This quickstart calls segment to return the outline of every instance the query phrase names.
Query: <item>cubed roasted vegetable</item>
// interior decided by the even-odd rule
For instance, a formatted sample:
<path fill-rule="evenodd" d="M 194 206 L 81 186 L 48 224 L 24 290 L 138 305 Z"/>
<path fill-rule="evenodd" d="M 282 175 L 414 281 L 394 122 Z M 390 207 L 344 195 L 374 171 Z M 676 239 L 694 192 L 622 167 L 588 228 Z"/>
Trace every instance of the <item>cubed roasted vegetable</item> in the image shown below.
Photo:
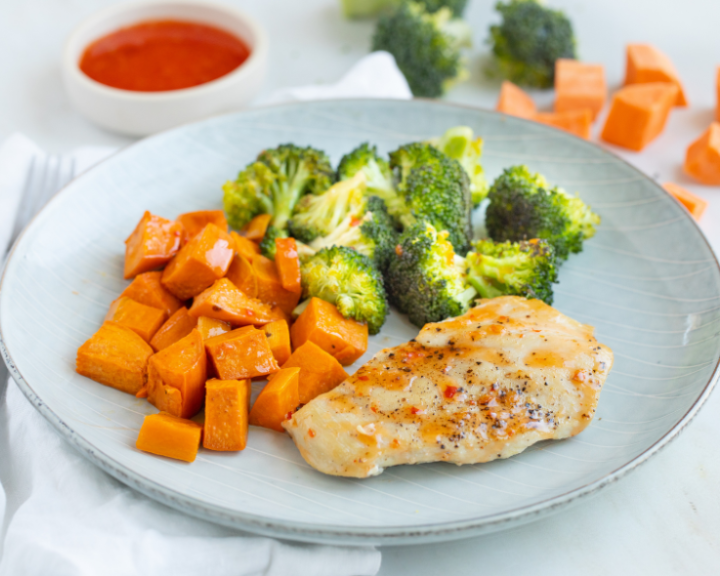
<path fill-rule="evenodd" d="M 184 233 L 182 224 L 156 216 L 146 211 L 133 232 L 125 242 L 126 246 L 124 272 L 124 279 L 130 279 L 141 273 L 153 270 L 161 267 L 168 263 L 173 256 L 179 251 Z"/>

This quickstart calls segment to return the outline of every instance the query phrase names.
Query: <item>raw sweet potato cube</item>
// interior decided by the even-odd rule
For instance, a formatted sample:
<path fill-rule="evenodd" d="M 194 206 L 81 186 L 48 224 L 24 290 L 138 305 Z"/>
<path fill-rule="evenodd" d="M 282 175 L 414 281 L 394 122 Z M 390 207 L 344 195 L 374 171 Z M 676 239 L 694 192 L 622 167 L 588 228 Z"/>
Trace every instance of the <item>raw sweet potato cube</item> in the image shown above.
<path fill-rule="evenodd" d="M 258 291 L 258 298 L 262 301 L 274 306 L 278 307 L 289 315 L 297 305 L 300 298 L 300 291 L 289 291 L 283 287 L 275 262 L 261 255 L 253 258 L 252 265 L 257 279 Z"/>
<path fill-rule="evenodd" d="M 297 349 L 308 341 L 312 342 L 334 357 L 343 365 L 350 365 L 367 351 L 368 339 L 368 326 L 352 319 L 344 318 L 333 304 L 319 298 L 313 297 L 290 329 L 293 347 Z"/>
<path fill-rule="evenodd" d="M 261 254 L 258 244 L 234 231 L 230 233 L 234 243 L 234 247 L 236 254 L 244 258 L 249 262 L 251 262 L 255 256 Z"/>
<path fill-rule="evenodd" d="M 111 303 L 109 310 L 104 321 L 111 321 L 127 327 L 134 331 L 147 342 L 150 342 L 154 335 L 167 319 L 167 315 L 165 311 L 142 304 L 131 299 L 125 296 L 121 296 Z"/>
<path fill-rule="evenodd" d="M 265 235 L 268 226 L 272 217 L 270 214 L 262 214 L 253 218 L 243 229 L 244 236 L 250 240 L 259 243 Z"/>
<path fill-rule="evenodd" d="M 139 274 L 164 266 L 179 251 L 184 231 L 181 224 L 154 215 L 146 211 L 133 232 L 125 242 L 126 246 L 124 272 L 124 278 L 129 279 Z"/>
<path fill-rule="evenodd" d="M 687 106 L 687 101 L 684 91 L 675 67 L 667 56 L 651 45 L 643 44 L 628 44 L 626 51 L 626 75 L 624 85 L 628 85 L 644 83 L 653 83 L 664 82 L 671 83 L 677 86 L 678 90 L 675 97 L 674 106 Z"/>
<path fill-rule="evenodd" d="M 252 298 L 257 298 L 258 294 L 258 284 L 255 272 L 249 260 L 242 256 L 236 253 L 234 256 L 226 275 L 226 278 L 232 282 L 235 286 L 248 296 Z"/>
<path fill-rule="evenodd" d="M 670 194 L 684 206 L 698 222 L 709 205 L 707 201 L 694 194 L 682 187 L 674 183 L 666 182 L 663 186 Z"/>
<path fill-rule="evenodd" d="M 222 230 L 228 232 L 228 224 L 223 210 L 202 210 L 181 214 L 176 220 L 183 225 L 185 232 L 185 242 L 189 241 L 202 231 L 207 224 L 212 223 Z"/>
<path fill-rule="evenodd" d="M 685 171 L 702 183 L 712 185 L 720 185 L 720 123 L 714 121 L 707 130 L 694 142 L 687 149 L 684 167 Z"/>
<path fill-rule="evenodd" d="M 302 290 L 301 285 L 300 263 L 297 250 L 297 245 L 294 238 L 279 238 L 275 239 L 276 249 L 275 263 L 282 286 L 285 290 L 299 294 Z"/>
<path fill-rule="evenodd" d="M 503 81 L 498 101 L 496 105 L 496 111 L 523 118 L 531 118 L 537 111 L 536 105 L 529 95 L 513 83 L 508 81 Z"/>
<path fill-rule="evenodd" d="M 164 288 L 161 282 L 162 272 L 158 271 L 141 273 L 130 283 L 120 295 L 125 296 L 145 305 L 164 310 L 169 317 L 179 309 L 182 305 L 180 300 Z"/>
<path fill-rule="evenodd" d="M 232 331 L 231 325 L 227 322 L 203 316 L 197 318 L 197 328 L 200 332 L 204 340 Z"/>
<path fill-rule="evenodd" d="M 272 381 L 267 383 L 256 400 L 250 412 L 249 418 L 250 424 L 275 430 L 279 432 L 284 432 L 281 423 L 292 415 L 300 404 L 299 393 L 299 368 L 288 368 L 278 371 Z"/>
<path fill-rule="evenodd" d="M 678 89 L 675 84 L 665 83 L 648 83 L 646 84 L 632 84 L 621 89 L 613 96 L 611 108 L 601 135 L 602 139 L 610 143 L 636 151 L 640 151 L 661 133 L 677 96 Z"/>
<path fill-rule="evenodd" d="M 277 319 L 278 315 L 270 306 L 257 299 L 249 297 L 240 290 L 227 278 L 222 278 L 195 298 L 189 312 L 193 316 L 197 318 L 204 316 L 228 322 L 234 326 L 256 325 L 261 326 Z"/>
<path fill-rule="evenodd" d="M 143 339 L 130 329 L 113 322 L 105 322 L 95 334 L 78 349 L 76 363 L 76 372 L 100 383 L 134 395 L 144 386 L 147 379 L 148 360 L 153 354 L 152 348 Z"/>
<path fill-rule="evenodd" d="M 607 87 L 605 79 L 604 67 L 599 64 L 590 64 L 571 59 L 558 59 L 555 63 L 555 87 L 556 97 L 554 105 L 555 112 L 564 112 L 590 109 L 593 122 L 602 109 L 607 98 Z"/>
<path fill-rule="evenodd" d="M 300 347 L 296 348 L 286 363 L 282 365 L 282 369 L 291 368 L 300 368 L 299 381 L 299 395 L 301 404 L 305 404 L 317 396 L 331 390 L 346 379 L 348 375 L 336 359 L 311 341 L 307 341 Z"/>
<path fill-rule="evenodd" d="M 589 139 L 591 135 L 592 115 L 590 108 L 580 110 L 574 110 L 561 112 L 545 113 L 537 113 L 532 118 L 534 121 L 555 127 L 568 132 L 585 139 Z"/>
<path fill-rule="evenodd" d="M 152 356 L 148 364 L 148 400 L 160 410 L 182 418 L 190 418 L 199 412 L 203 405 L 207 368 L 207 361 L 203 340 L 198 330 L 192 330 L 190 334 Z"/>
<path fill-rule="evenodd" d="M 152 414 L 145 417 L 136 442 L 136 447 L 143 451 L 192 463 L 196 457 L 199 447 L 203 430 L 202 426 L 193 421 L 177 417 L 164 411 L 157 414 Z"/>
<path fill-rule="evenodd" d="M 196 296 L 226 274 L 234 253 L 232 239 L 227 233 L 211 223 L 184 246 L 168 265 L 163 273 L 162 283 L 169 291 L 182 300 Z"/>
<path fill-rule="evenodd" d="M 221 380 L 213 379 L 206 382 L 205 420 L 204 425 L 203 444 L 204 448 L 219 451 L 240 451 L 246 447 L 248 431 L 248 390 L 251 385 L 250 380 Z"/>
<path fill-rule="evenodd" d="M 271 350 L 275 358 L 279 365 L 285 363 L 292 353 L 291 344 L 290 332 L 287 321 L 283 320 L 278 320 L 265 325 L 263 329 L 265 333 Z"/>
<path fill-rule="evenodd" d="M 246 326 L 206 340 L 205 345 L 208 357 L 216 373 L 220 379 L 227 380 L 252 378 L 260 376 L 266 376 L 277 371 L 279 367 L 273 355 L 264 332 L 252 326 Z"/>
<path fill-rule="evenodd" d="M 162 326 L 156 333 L 150 342 L 154 350 L 158 352 L 190 334 L 197 324 L 197 319 L 189 315 L 187 308 L 183 307 L 175 312 Z"/>

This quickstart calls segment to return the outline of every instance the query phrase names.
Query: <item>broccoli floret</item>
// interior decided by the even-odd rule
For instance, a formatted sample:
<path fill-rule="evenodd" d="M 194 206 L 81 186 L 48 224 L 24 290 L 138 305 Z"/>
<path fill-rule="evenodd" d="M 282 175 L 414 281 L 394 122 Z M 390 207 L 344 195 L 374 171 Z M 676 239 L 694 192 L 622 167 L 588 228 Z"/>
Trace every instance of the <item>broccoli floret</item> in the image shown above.
<path fill-rule="evenodd" d="M 414 95 L 425 97 L 439 97 L 453 84 L 466 78 L 468 75 L 460 49 L 471 44 L 471 30 L 463 20 L 454 17 L 450 8 L 444 7 L 433 13 L 428 12 L 422 4 L 417 2 L 405 2 L 391 15 L 381 17 L 374 33 L 371 50 L 385 50 L 393 55 L 398 66 L 405 76 Z"/>
<path fill-rule="evenodd" d="M 490 27 L 490 42 L 494 59 L 494 70 L 490 69 L 491 75 L 498 75 L 518 84 L 540 88 L 548 88 L 553 86 L 556 60 L 562 58 L 576 59 L 576 42 L 571 22 L 563 12 L 545 7 L 535 0 L 509 0 L 509 2 L 498 2 L 495 7 L 502 17 L 502 23 Z"/>
<path fill-rule="evenodd" d="M 344 15 L 348 18 L 365 18 L 375 16 L 381 13 L 391 12 L 399 6 L 403 0 L 341 0 Z M 430 12 L 434 12 L 445 6 L 449 8 L 456 17 L 462 17 L 467 4 L 467 0 L 419 0 L 426 8 Z"/>
<path fill-rule="evenodd" d="M 466 267 L 465 259 L 455 254 L 452 244 L 448 241 L 448 232 L 438 232 L 432 225 L 425 221 L 420 221 L 401 235 L 393 257 L 390 261 L 386 275 L 387 288 L 390 300 L 399 310 L 407 314 L 412 323 L 420 328 L 429 322 L 434 322 L 466 313 L 477 294 L 475 289 L 466 283 Z"/>
<path fill-rule="evenodd" d="M 259 245 L 262 254 L 268 258 L 275 260 L 276 249 L 275 238 L 288 238 L 288 233 L 286 230 L 278 228 L 274 226 L 268 226 L 264 236 Z"/>
<path fill-rule="evenodd" d="M 552 283 L 557 281 L 557 270 L 555 266 L 555 255 L 552 246 L 543 240 L 535 239 L 529 241 L 496 243 L 490 240 L 481 240 L 473 243 L 473 249 L 466 258 L 468 266 L 468 283 L 473 286 L 482 298 L 491 298 L 504 295 L 515 295 L 539 299 L 552 306 L 553 300 Z"/>
<path fill-rule="evenodd" d="M 581 251 L 583 241 L 593 236 L 600 219 L 582 200 L 557 187 L 550 187 L 542 175 L 531 173 L 526 166 L 515 166 L 505 170 L 494 182 L 488 196 L 490 201 L 486 212 L 485 223 L 488 234 L 494 240 L 499 242 L 510 241 L 514 242 L 535 238 L 547 240 L 553 247 L 559 262 L 565 260 L 570 253 L 577 253 Z"/>
<path fill-rule="evenodd" d="M 234 228 L 241 228 L 254 217 L 267 212 L 273 216 L 271 225 L 283 230 L 297 202 L 306 193 L 316 194 L 322 192 L 331 186 L 334 181 L 334 173 L 326 153 L 310 147 L 302 148 L 289 143 L 273 149 L 267 149 L 260 153 L 256 161 L 250 164 L 240 173 L 235 181 L 229 181 L 223 186 L 224 196 L 224 206 L 228 222 Z"/>
<path fill-rule="evenodd" d="M 458 126 L 447 130 L 442 137 L 433 139 L 429 142 L 450 157 L 457 160 L 465 170 L 469 177 L 472 202 L 475 208 L 485 199 L 488 193 L 489 187 L 480 159 L 482 154 L 483 140 L 479 137 L 474 139 L 474 133 L 471 128 L 464 126 Z"/>
<path fill-rule="evenodd" d="M 382 276 L 369 258 L 352 249 L 342 246 L 333 246 L 319 251 L 314 255 L 303 259 L 301 266 L 301 279 L 303 291 L 303 298 L 318 297 L 335 305 L 344 317 L 367 323 L 369 334 L 377 334 L 386 319 L 389 309 Z"/>
<path fill-rule="evenodd" d="M 472 204 L 468 176 L 459 163 L 428 143 L 413 143 L 401 147 L 390 155 L 390 166 L 398 172 L 398 190 L 408 208 L 405 226 L 411 225 L 418 220 L 425 219 L 437 229 L 447 231 L 449 239 L 457 253 L 464 256 L 469 249 L 472 236 L 471 214 Z"/>

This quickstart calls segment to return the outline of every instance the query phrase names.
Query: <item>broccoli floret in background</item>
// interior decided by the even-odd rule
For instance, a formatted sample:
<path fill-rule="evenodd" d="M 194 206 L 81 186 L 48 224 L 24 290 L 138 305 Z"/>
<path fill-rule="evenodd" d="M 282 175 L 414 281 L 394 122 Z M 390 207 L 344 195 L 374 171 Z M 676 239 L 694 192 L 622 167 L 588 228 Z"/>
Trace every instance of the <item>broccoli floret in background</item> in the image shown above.
<path fill-rule="evenodd" d="M 488 196 L 490 201 L 486 211 L 485 220 L 486 229 L 490 237 L 497 242 L 510 241 L 514 242 L 536 238 L 544 239 L 553 246 L 557 258 L 560 263 L 571 253 L 581 252 L 583 241 L 593 236 L 600 219 L 580 198 L 571 195 L 557 187 L 550 187 L 542 176 L 530 172 L 526 166 L 515 166 L 505 170 L 493 183 Z"/>
<path fill-rule="evenodd" d="M 375 16 L 381 13 L 385 13 L 393 11 L 400 5 L 403 0 L 341 0 L 344 15 L 348 18 L 363 18 Z M 462 16 L 467 4 L 467 0 L 417 0 L 424 5 L 429 12 L 434 12 L 445 6 L 449 8 L 457 18 Z"/>
<path fill-rule="evenodd" d="M 268 258 L 275 260 L 276 247 L 275 238 L 284 238 L 288 237 L 288 233 L 286 230 L 278 228 L 274 226 L 268 226 L 262 240 L 259 245 L 262 254 Z"/>
<path fill-rule="evenodd" d="M 344 317 L 367 323 L 369 334 L 377 334 L 385 321 L 389 310 L 382 275 L 367 257 L 350 248 L 339 246 L 335 246 L 321 250 L 314 255 L 303 259 L 301 266 L 301 277 L 303 292 L 303 298 L 318 297 L 335 305 Z"/>
<path fill-rule="evenodd" d="M 302 148 L 289 143 L 273 149 L 267 149 L 259 154 L 256 161 L 250 164 L 240 173 L 235 181 L 229 181 L 223 186 L 224 196 L 224 206 L 228 222 L 233 227 L 239 229 L 257 215 L 267 213 L 273 216 L 270 224 L 281 230 L 285 228 L 288 220 L 299 199 L 307 193 L 315 194 L 323 192 L 333 184 L 335 175 L 327 155 L 323 152 L 310 147 Z"/>
<path fill-rule="evenodd" d="M 552 246 L 543 240 L 534 239 L 529 241 L 496 243 L 490 240 L 481 240 L 473 243 L 473 249 L 466 258 L 468 269 L 467 282 L 475 288 L 481 298 L 491 298 L 504 295 L 514 295 L 543 300 L 547 304 L 552 305 L 553 299 L 552 283 L 557 281 L 557 271 L 555 265 L 555 255 Z"/>
<path fill-rule="evenodd" d="M 444 7 L 433 13 L 428 12 L 422 3 L 414 2 L 404 2 L 393 14 L 381 17 L 374 33 L 371 50 L 384 50 L 392 54 L 415 96 L 428 97 L 439 97 L 453 84 L 466 78 L 467 73 L 460 49 L 471 45 L 471 30 L 463 20 L 454 17 L 450 8 Z"/>
<path fill-rule="evenodd" d="M 562 58 L 576 59 L 576 42 L 571 22 L 563 12 L 548 8 L 533 0 L 510 0 L 506 2 L 498 2 L 495 7 L 502 17 L 502 23 L 490 27 L 490 42 L 494 59 L 493 67 L 489 70 L 492 75 L 496 75 L 521 85 L 539 88 L 548 88 L 554 86 L 555 60 Z"/>
<path fill-rule="evenodd" d="M 478 292 L 466 283 L 466 260 L 455 253 L 446 232 L 439 232 L 428 222 L 420 221 L 401 235 L 394 257 L 390 261 L 386 275 L 387 288 L 390 300 L 401 312 L 407 313 L 411 322 L 420 328 L 429 322 L 434 322 L 466 313 Z"/>
<path fill-rule="evenodd" d="M 482 154 L 483 140 L 479 137 L 475 139 L 473 129 L 465 126 L 458 126 L 447 130 L 443 136 L 433 139 L 429 142 L 450 157 L 458 161 L 465 170 L 470 180 L 470 189 L 473 207 L 477 207 L 487 196 L 489 187 L 480 159 Z"/>
<path fill-rule="evenodd" d="M 472 206 L 468 176 L 458 161 L 452 159 L 428 143 L 413 143 L 401 147 L 390 154 L 390 166 L 397 171 L 398 179 L 397 188 L 407 207 L 405 219 L 410 224 L 418 220 L 425 219 L 438 230 L 447 231 L 449 240 L 458 254 L 464 256 L 469 249 L 472 236 L 471 214 Z"/>

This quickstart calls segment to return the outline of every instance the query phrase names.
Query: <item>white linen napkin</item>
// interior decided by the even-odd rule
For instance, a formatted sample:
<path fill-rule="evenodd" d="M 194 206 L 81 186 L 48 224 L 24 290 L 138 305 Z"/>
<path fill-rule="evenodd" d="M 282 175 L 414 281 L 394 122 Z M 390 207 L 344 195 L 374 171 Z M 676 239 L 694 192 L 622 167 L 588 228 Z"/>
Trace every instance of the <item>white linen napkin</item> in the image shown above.
<path fill-rule="evenodd" d="M 204 573 L 216 576 L 362 576 L 375 574 L 380 568 L 380 552 L 368 546 L 359 548 L 289 544 L 267 538 L 252 536 L 190 517 L 154 501 L 130 489 L 91 464 L 57 434 L 10 380 L 7 386 L 0 381 L 0 576 L 112 576 L 149 575 L 197 576 Z M 408 85 L 389 53 L 374 53 L 363 58 L 336 85 L 304 87 L 284 90 L 269 97 L 270 102 L 343 97 L 367 97 L 412 98 Z M 33 158 L 42 159 L 46 154 L 28 139 L 16 133 L 0 147 L 0 256 L 5 252 Z M 109 148 L 87 147 L 71 152 L 76 175 L 115 151 Z"/>

